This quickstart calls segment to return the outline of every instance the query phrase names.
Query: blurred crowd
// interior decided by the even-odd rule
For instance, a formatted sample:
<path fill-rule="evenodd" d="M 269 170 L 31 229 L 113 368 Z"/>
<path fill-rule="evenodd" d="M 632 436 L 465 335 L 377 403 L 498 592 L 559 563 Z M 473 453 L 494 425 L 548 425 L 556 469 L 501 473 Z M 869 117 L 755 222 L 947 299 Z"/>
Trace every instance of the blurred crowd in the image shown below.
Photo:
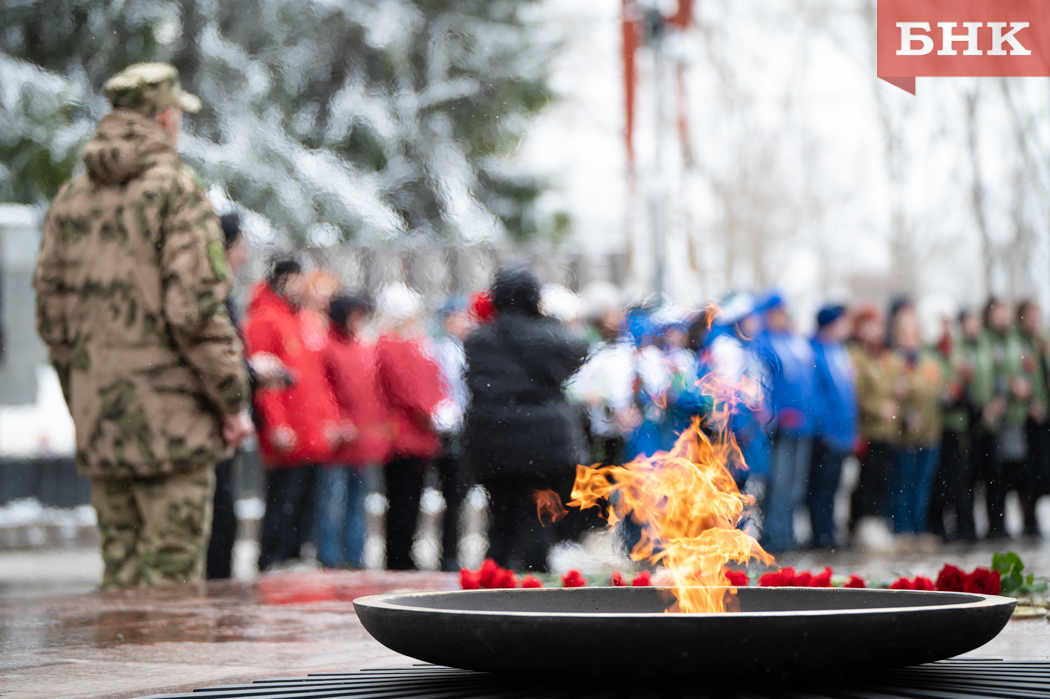
<path fill-rule="evenodd" d="M 488 555 L 504 568 L 544 570 L 554 543 L 574 540 L 601 522 L 594 510 L 566 512 L 578 463 L 622 463 L 668 451 L 679 439 L 732 435 L 725 465 L 759 504 L 749 522 L 771 552 L 847 545 L 868 520 L 882 521 L 898 536 L 971 540 L 1006 536 L 1006 496 L 1017 493 L 1025 535 L 1037 535 L 1036 501 L 1050 490 L 1047 349 L 1038 305 L 1023 301 L 1014 310 L 996 299 L 944 321 L 937 343 L 924 344 L 915 305 L 899 298 L 888 309 L 830 304 L 818 310 L 813 337 L 801 336 L 786 299 L 776 292 L 734 293 L 703 307 L 683 307 L 662 296 L 630 303 L 612 285 L 592 284 L 581 294 L 542 282 L 525 266 L 502 266 L 487 287 L 467 298 L 426 298 L 402 283 L 372 289 L 344 288 L 337 276 L 293 254 L 273 257 L 263 279 L 245 292 L 243 308 L 229 297 L 233 275 L 250 257 L 236 214 L 218 221 L 200 181 L 175 153 L 184 113 L 201 110 L 201 99 L 183 90 L 175 66 L 148 62 L 129 66 L 105 83 L 112 107 L 83 151 L 84 171 L 62 186 L 46 216 L 34 278 L 37 324 L 76 426 L 78 472 L 90 478 L 105 565 L 103 588 L 199 581 L 206 562 L 210 577 L 229 577 L 236 529 L 230 455 L 255 429 L 266 474 L 265 512 L 261 523 L 259 569 L 265 571 L 295 565 L 311 543 L 322 566 L 362 567 L 367 525 L 365 499 L 383 483 L 386 568 L 411 569 L 424 483 L 435 477 L 445 501 L 440 565 L 456 569 L 462 505 L 468 490 L 480 485 L 488 500 Z M 648 512 L 635 512 L 617 527 L 625 547 L 642 540 Z M 856 485 L 844 481 L 844 464 L 855 456 L 860 466 Z"/>
<path fill-rule="evenodd" d="M 545 570 L 550 546 L 600 524 L 596 517 L 576 512 L 555 523 L 544 521 L 541 494 L 551 492 L 567 503 L 578 463 L 620 463 L 668 449 L 698 417 L 705 430 L 731 432 L 744 458 L 731 465 L 738 484 L 759 501 L 751 523 L 770 552 L 846 546 L 866 519 L 879 518 L 897 536 L 976 541 L 975 506 L 986 507 L 986 538 L 1006 537 L 1005 506 L 1010 490 L 1019 496 L 1026 535 L 1038 535 L 1035 502 L 1050 491 L 1048 354 L 1039 307 L 1029 300 L 1012 309 L 999 300 L 944 320 L 938 343 L 925 346 L 915 305 L 903 297 L 884 310 L 869 304 L 821 307 L 811 338 L 799 334 L 785 298 L 775 291 L 730 294 L 715 304 L 689 310 L 662 299 L 625 306 L 618 288 L 597 283 L 581 297 L 558 285 L 543 285 L 527 267 L 504 267 L 487 290 L 434 303 L 402 283 L 379 288 L 375 295 L 343 288 L 334 276 L 291 255 L 272 259 L 267 277 L 248 292 L 245 311 L 230 309 L 241 329 L 253 384 L 253 412 L 268 480 L 259 570 L 278 569 L 298 561 L 304 543 L 312 542 L 323 567 L 363 567 L 366 528 L 365 498 L 381 470 L 387 502 L 385 566 L 410 570 L 424 476 L 435 473 L 446 504 L 440 561 L 444 570 L 456 569 L 460 511 L 469 488 L 482 484 L 489 498 L 488 555 L 507 568 Z M 229 477 L 220 471 L 208 572 L 228 576 L 232 513 Z M 847 457 L 859 459 L 859 477 L 849 496 L 848 527 L 835 509 Z M 235 216 L 224 218 L 229 260 L 234 267 L 244 260 Z M 619 526 L 625 546 L 633 546 L 643 526 L 629 518 Z"/>

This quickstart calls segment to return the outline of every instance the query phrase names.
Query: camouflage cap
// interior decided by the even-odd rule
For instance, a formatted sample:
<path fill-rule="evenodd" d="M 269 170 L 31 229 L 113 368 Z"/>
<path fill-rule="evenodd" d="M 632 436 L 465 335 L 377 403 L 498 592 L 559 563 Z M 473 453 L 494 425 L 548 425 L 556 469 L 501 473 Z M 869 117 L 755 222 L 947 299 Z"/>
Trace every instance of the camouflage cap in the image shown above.
<path fill-rule="evenodd" d="M 113 107 L 127 109 L 146 116 L 152 116 L 172 106 L 178 106 L 187 112 L 194 113 L 199 111 L 202 105 L 198 97 L 182 89 L 177 69 L 172 65 L 164 63 L 139 63 L 131 66 L 110 78 L 105 85 L 105 93 Z"/>

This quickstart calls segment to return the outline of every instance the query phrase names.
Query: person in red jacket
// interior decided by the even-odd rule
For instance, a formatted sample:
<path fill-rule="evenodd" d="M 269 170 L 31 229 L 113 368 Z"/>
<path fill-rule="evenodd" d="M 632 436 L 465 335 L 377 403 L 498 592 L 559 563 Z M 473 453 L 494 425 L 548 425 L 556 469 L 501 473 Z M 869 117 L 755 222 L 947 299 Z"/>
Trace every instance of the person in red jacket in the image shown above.
<path fill-rule="evenodd" d="M 363 567 L 363 554 L 367 525 L 364 503 L 375 468 L 385 462 L 390 446 L 391 425 L 379 379 L 375 346 L 362 338 L 362 331 L 372 312 L 371 304 L 362 297 L 338 295 L 329 304 L 330 334 L 323 355 L 325 373 L 338 407 L 342 440 L 334 453 L 332 463 L 321 468 L 318 474 L 314 537 L 320 562 L 328 568 Z"/>
<path fill-rule="evenodd" d="M 386 329 L 377 342 L 377 358 L 380 381 L 392 424 L 391 449 L 385 469 L 388 506 L 387 516 L 386 567 L 392 570 L 408 570 L 415 567 L 410 554 L 416 526 L 425 466 L 440 450 L 440 437 L 432 425 L 433 416 L 445 399 L 439 368 L 433 359 L 430 342 L 422 326 L 423 302 L 420 295 L 403 284 L 386 286 L 380 293 L 377 307 Z"/>
<path fill-rule="evenodd" d="M 282 366 L 286 375 L 285 385 L 262 387 L 254 394 L 254 406 L 264 464 L 267 469 L 266 509 L 262 524 L 259 570 L 263 571 L 280 562 L 299 558 L 301 545 L 309 540 L 312 530 L 313 502 L 316 465 L 328 461 L 334 441 L 338 436 L 338 412 L 322 367 L 321 350 L 324 345 L 307 341 L 299 311 L 304 282 L 303 268 L 294 257 L 275 259 L 267 280 L 256 287 L 250 303 L 244 334 L 249 363 L 255 366 Z"/>

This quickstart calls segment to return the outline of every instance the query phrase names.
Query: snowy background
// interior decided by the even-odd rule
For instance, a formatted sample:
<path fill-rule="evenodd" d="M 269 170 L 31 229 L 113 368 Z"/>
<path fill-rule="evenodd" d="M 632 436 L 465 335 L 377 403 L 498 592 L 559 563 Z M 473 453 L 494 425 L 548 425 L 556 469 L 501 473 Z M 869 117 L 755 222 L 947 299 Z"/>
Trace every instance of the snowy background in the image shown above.
<path fill-rule="evenodd" d="M 822 300 L 879 300 L 904 292 L 916 296 L 931 331 L 942 314 L 982 303 L 988 294 L 1050 301 L 1050 81 L 1043 79 L 920 79 L 915 97 L 874 78 L 874 0 L 777 0 L 761 3 L 701 0 L 689 24 L 639 48 L 633 187 L 625 155 L 621 4 L 620 0 L 356 0 L 206 0 L 197 2 L 66 0 L 50 3 L 11 0 L 0 5 L 0 200 L 43 207 L 61 181 L 77 170 L 80 149 L 107 107 L 100 88 L 109 74 L 135 60 L 171 60 L 206 104 L 179 143 L 183 153 L 212 183 L 218 207 L 242 209 L 258 251 L 286 245 L 400 247 L 425 241 L 419 256 L 442 255 L 448 247 L 536 251 L 571 263 L 575 285 L 606 279 L 622 284 L 630 301 L 662 288 L 683 304 L 718 298 L 731 289 L 781 287 L 805 330 Z M 43 376 L 37 391 L 51 436 L 36 435 L 25 409 L 0 414 L 0 445 L 28 443 L 59 452 L 69 448 L 68 422 L 57 413 L 53 381 Z M 674 14 L 677 1 L 639 0 L 634 10 Z M 662 239 L 666 250 L 662 286 L 656 271 Z"/>

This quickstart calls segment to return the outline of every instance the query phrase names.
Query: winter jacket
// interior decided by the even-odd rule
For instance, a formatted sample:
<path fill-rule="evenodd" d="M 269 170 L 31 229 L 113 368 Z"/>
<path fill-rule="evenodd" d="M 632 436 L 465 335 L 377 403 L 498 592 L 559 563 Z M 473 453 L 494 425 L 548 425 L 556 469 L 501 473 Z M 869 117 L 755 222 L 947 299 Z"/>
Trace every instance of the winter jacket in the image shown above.
<path fill-rule="evenodd" d="M 432 426 L 432 418 L 439 405 L 445 400 L 440 369 L 433 359 L 428 338 L 423 335 L 403 337 L 395 333 L 386 333 L 379 338 L 376 349 L 380 383 L 389 412 L 392 426 L 391 447 L 388 458 L 409 457 L 433 458 L 440 451 L 440 437 Z"/>
<path fill-rule="evenodd" d="M 360 467 L 384 463 L 389 452 L 393 429 L 380 382 L 375 346 L 348 335 L 338 328 L 333 328 L 322 354 L 324 370 L 337 406 L 342 426 L 352 425 L 355 435 L 351 440 L 339 442 L 332 457 L 333 464 Z"/>
<path fill-rule="evenodd" d="M 714 401 L 699 388 L 699 368 L 695 353 L 685 349 L 668 352 L 652 346 L 641 351 L 634 370 L 634 399 L 643 419 L 627 438 L 626 455 L 630 460 L 642 455 L 651 456 L 658 451 L 669 451 L 683 432 L 689 428 L 694 418 L 708 413 Z"/>
<path fill-rule="evenodd" d="M 932 353 L 923 351 L 913 354 L 897 351 L 904 376 L 908 383 L 908 392 L 900 404 L 902 414 L 900 443 L 905 446 L 918 447 L 927 447 L 939 445 L 943 430 L 943 419 L 941 403 L 941 396 L 945 387 L 945 379 L 940 363 Z"/>
<path fill-rule="evenodd" d="M 587 407 L 591 432 L 601 438 L 615 438 L 624 436 L 614 416 L 631 406 L 633 398 L 633 382 L 635 358 L 635 348 L 624 339 L 610 342 L 600 341 L 591 346 L 587 360 L 571 379 L 567 387 L 569 394 L 573 399 Z"/>
<path fill-rule="evenodd" d="M 871 442 L 895 444 L 899 441 L 900 434 L 901 408 L 894 394 L 894 384 L 903 371 L 899 357 L 893 353 L 886 350 L 874 355 L 862 346 L 855 344 L 849 348 L 856 372 L 856 388 L 858 404 L 860 431 L 863 438 Z M 882 416 L 882 406 L 889 401 L 894 408 L 891 418 L 887 419 Z"/>
<path fill-rule="evenodd" d="M 769 391 L 774 424 L 778 433 L 791 438 L 811 437 L 814 432 L 813 407 L 815 386 L 814 381 L 814 359 L 812 347 L 805 339 L 793 332 L 775 332 L 765 331 L 757 337 L 758 354 L 768 364 L 770 381 Z"/>
<path fill-rule="evenodd" d="M 283 362 L 294 383 L 284 388 L 259 388 L 254 395 L 255 410 L 261 427 L 259 436 L 265 465 L 270 468 L 280 468 L 327 462 L 332 454 L 331 436 L 336 435 L 339 418 L 338 409 L 323 367 L 322 356 L 323 345 L 317 346 L 304 340 L 302 320 L 297 309 L 264 282 L 255 288 L 248 310 L 244 334 L 249 358 L 259 353 L 269 353 Z M 295 443 L 289 451 L 280 451 L 273 442 L 276 430 L 288 427 L 295 435 Z"/>
<path fill-rule="evenodd" d="M 435 360 L 441 372 L 442 390 L 447 399 L 443 405 L 435 425 L 442 432 L 449 436 L 458 436 L 462 429 L 465 410 L 469 400 L 469 393 L 466 386 L 465 378 L 466 360 L 462 342 L 459 338 L 449 335 L 444 335 L 434 340 L 433 345 Z"/>
<path fill-rule="evenodd" d="M 962 441 L 964 448 L 969 449 L 969 429 L 974 411 L 970 398 L 970 383 L 967 379 L 967 375 L 972 373 L 975 363 L 976 341 L 964 337 L 950 349 L 949 357 L 941 356 L 941 364 L 946 386 L 942 399 L 942 406 L 944 414 L 944 430 L 955 433 Z"/>
<path fill-rule="evenodd" d="M 701 375 L 711 372 L 718 380 L 716 386 L 725 386 L 730 395 L 715 395 L 715 401 L 732 401 L 737 403 L 731 419 L 732 430 L 743 456 L 749 476 L 763 479 L 768 476 L 771 466 L 771 414 L 770 403 L 764 392 L 753 389 L 770 386 L 769 367 L 757 354 L 759 347 L 756 339 L 742 341 L 733 326 L 716 326 L 707 335 L 706 346 L 700 353 Z M 748 400 L 742 401 L 739 386 L 742 381 Z"/>
<path fill-rule="evenodd" d="M 1031 400 L 1033 407 L 1038 406 L 1045 415 L 1050 406 L 1050 396 L 1048 392 L 1047 378 L 1045 368 L 1045 356 L 1044 352 L 1045 344 L 1042 338 L 1037 337 L 1032 338 L 1019 329 L 1018 335 L 1022 350 L 1022 369 L 1032 383 L 1033 393 Z"/>
<path fill-rule="evenodd" d="M 1025 352 L 1017 332 L 1011 331 L 1003 334 L 988 327 L 983 332 L 978 342 L 975 354 L 974 378 L 971 384 L 971 398 L 976 408 L 982 410 L 997 397 L 1006 397 L 1007 403 L 1006 414 L 990 425 L 981 424 L 982 429 L 990 429 L 994 434 L 1004 425 L 1021 426 L 1027 422 L 1029 403 L 1017 399 L 1011 389 L 1011 381 L 1020 377 L 1035 378 L 1026 374 L 1024 364 Z"/>
<path fill-rule="evenodd" d="M 87 172 L 63 185 L 47 213 L 33 282 L 37 295 L 37 328 L 48 349 L 76 428 L 76 463 L 81 475 L 99 478 L 146 477 L 184 471 L 231 457 L 232 452 L 221 436 L 221 418 L 247 407 L 248 387 L 237 335 L 223 305 L 231 287 L 218 220 L 196 175 L 175 153 L 173 138 L 157 121 L 118 108 L 104 117 L 82 155 Z"/>
<path fill-rule="evenodd" d="M 811 342 L 814 354 L 815 374 L 814 410 L 817 434 L 830 449 L 839 453 L 851 453 L 854 449 L 858 433 L 858 417 L 855 373 L 852 360 L 844 344 L 826 342 L 816 335 Z"/>
<path fill-rule="evenodd" d="M 466 463 L 480 482 L 506 475 L 540 473 L 573 468 L 585 458 L 584 437 L 578 411 L 569 404 L 563 392 L 563 384 L 582 364 L 588 349 L 585 341 L 575 338 L 557 321 L 521 312 L 501 310 L 494 322 L 475 331 L 466 341 L 467 384 L 473 398 L 467 412 L 463 443 Z"/>

